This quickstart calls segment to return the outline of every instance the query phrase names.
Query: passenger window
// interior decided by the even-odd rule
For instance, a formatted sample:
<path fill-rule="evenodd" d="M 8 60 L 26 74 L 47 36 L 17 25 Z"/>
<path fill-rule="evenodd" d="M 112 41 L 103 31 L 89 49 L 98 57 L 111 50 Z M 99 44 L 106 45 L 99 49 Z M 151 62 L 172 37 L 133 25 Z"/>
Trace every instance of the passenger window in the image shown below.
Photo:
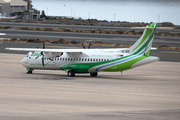
<path fill-rule="evenodd" d="M 89 61 L 89 60 L 90 59 L 86 60 Z"/>
<path fill-rule="evenodd" d="M 75 62 L 75 57 L 74 60 Z"/>
<path fill-rule="evenodd" d="M 109 60 L 110 59 L 107 59 L 107 63 Z"/>
<path fill-rule="evenodd" d="M 98 59 L 95 60 L 98 61 Z"/>
<path fill-rule="evenodd" d="M 86 59 L 85 60 L 86 62 Z"/>
<path fill-rule="evenodd" d="M 84 60 L 82 57 L 82 62 Z"/>
<path fill-rule="evenodd" d="M 65 58 L 65 61 L 67 61 L 67 58 Z"/>
<path fill-rule="evenodd" d="M 103 59 L 102 60 L 103 62 Z"/>
<path fill-rule="evenodd" d="M 81 58 L 79 58 L 79 61 L 81 61 Z"/>
<path fill-rule="evenodd" d="M 68 58 L 68 61 L 70 61 L 70 58 Z"/>
<path fill-rule="evenodd" d="M 95 59 L 92 60 L 95 61 Z"/>

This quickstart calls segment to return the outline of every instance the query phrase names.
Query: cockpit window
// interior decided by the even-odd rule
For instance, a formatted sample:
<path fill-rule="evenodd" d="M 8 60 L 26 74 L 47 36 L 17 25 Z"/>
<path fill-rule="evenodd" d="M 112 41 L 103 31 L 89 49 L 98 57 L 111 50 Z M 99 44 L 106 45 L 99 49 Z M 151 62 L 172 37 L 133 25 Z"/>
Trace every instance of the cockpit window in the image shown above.
<path fill-rule="evenodd" d="M 28 53 L 26 57 L 29 57 L 29 55 Z"/>

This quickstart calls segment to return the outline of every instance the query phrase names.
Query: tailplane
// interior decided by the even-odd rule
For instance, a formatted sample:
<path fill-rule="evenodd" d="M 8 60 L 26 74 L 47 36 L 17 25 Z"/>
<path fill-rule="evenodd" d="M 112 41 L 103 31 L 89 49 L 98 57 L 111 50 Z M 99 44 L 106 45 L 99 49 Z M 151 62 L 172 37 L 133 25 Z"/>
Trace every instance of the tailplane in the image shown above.
<path fill-rule="evenodd" d="M 133 54 L 138 54 L 142 55 L 143 54 L 147 56 L 149 56 L 151 48 L 153 42 L 154 36 L 156 29 L 157 23 L 153 23 L 149 26 L 145 27 L 145 29 L 143 33 L 143 34 L 135 44 L 129 48 L 132 55 Z"/>

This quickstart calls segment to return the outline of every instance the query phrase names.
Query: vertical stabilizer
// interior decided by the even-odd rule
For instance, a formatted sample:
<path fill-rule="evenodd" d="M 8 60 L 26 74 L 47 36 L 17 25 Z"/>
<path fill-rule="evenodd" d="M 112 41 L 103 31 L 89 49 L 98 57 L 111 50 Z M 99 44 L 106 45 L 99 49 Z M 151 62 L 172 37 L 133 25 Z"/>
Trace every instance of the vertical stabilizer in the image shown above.
<path fill-rule="evenodd" d="M 134 45 L 129 48 L 132 55 L 133 54 L 143 54 L 147 56 L 149 56 L 149 55 L 153 41 L 155 32 L 156 30 L 157 23 L 152 23 L 151 25 L 146 27 L 143 33 L 143 34 Z"/>

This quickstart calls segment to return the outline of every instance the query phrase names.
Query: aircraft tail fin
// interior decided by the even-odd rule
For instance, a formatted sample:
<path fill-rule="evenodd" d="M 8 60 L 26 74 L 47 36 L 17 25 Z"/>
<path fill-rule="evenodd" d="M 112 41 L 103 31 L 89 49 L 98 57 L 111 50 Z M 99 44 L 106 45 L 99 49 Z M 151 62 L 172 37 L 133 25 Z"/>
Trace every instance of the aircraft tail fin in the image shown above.
<path fill-rule="evenodd" d="M 130 53 L 133 54 L 143 54 L 147 56 L 149 56 L 151 48 L 153 42 L 154 36 L 156 29 L 157 23 L 153 22 L 155 23 L 153 23 L 150 25 L 146 27 L 145 28 L 145 29 L 142 35 L 137 41 L 134 45 L 129 48 L 130 49 Z"/>

